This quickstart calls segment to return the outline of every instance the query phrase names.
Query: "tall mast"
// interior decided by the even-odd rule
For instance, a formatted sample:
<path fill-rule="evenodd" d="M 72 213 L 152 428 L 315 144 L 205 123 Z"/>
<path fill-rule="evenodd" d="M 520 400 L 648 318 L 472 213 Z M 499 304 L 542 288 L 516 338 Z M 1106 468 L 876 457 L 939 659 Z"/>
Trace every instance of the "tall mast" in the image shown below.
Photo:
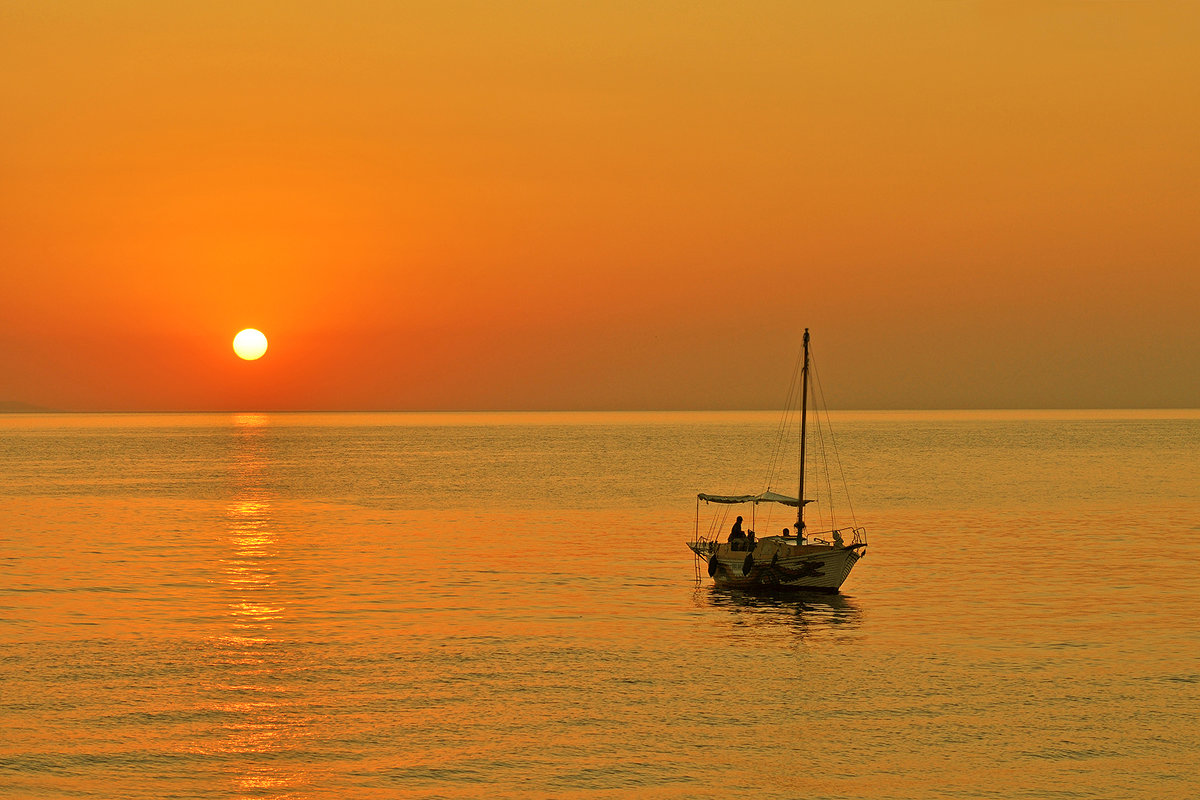
<path fill-rule="evenodd" d="M 804 528 L 803 515 L 805 503 L 805 473 L 807 392 L 809 369 L 809 330 L 805 328 L 803 339 L 802 397 L 802 413 L 801 420 L 798 507 L 798 515 L 796 527 L 797 538 L 802 537 Z"/>

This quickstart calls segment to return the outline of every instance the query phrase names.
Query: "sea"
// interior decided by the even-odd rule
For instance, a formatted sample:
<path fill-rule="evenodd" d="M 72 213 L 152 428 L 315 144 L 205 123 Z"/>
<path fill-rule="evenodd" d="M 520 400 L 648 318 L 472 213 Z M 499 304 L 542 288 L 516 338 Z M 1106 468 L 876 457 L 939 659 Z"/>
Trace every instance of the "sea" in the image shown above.
<path fill-rule="evenodd" d="M 1193 798 L 1200 788 L 1200 410 L 1169 411 L 835 412 L 829 416 L 852 510 L 829 523 L 863 528 L 869 547 L 837 595 L 762 596 L 717 589 L 686 546 L 713 511 L 696 494 L 760 492 L 781 419 L 771 412 L 653 413 L 0 414 L 0 797 L 7 798 L 926 798 Z M 754 522 L 762 536 L 791 521 L 760 506 Z"/>

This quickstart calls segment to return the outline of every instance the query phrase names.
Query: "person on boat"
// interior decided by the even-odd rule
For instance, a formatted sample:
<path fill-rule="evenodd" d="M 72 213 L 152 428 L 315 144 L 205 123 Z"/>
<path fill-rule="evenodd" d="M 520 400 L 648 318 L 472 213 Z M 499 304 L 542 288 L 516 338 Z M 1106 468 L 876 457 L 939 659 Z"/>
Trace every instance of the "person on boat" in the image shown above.
<path fill-rule="evenodd" d="M 742 516 L 738 516 L 731 529 L 728 539 L 728 541 L 732 542 L 736 539 L 740 539 L 745 537 L 742 527 L 743 518 Z"/>
<path fill-rule="evenodd" d="M 790 532 L 788 528 L 784 528 L 782 533 L 782 537 L 784 538 L 788 538 L 790 536 Z"/>
<path fill-rule="evenodd" d="M 731 549 L 735 550 L 742 550 L 746 541 L 746 535 L 742 529 L 742 524 L 743 518 L 739 515 L 736 521 L 732 527 L 727 541 L 731 544 Z"/>

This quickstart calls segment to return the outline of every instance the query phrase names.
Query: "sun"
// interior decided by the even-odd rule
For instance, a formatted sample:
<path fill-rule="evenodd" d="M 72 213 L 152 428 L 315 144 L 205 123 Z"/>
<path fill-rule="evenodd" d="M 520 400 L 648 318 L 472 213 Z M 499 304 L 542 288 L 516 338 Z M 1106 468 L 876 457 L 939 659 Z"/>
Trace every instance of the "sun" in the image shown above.
<path fill-rule="evenodd" d="M 244 360 L 256 360 L 264 355 L 268 347 L 268 343 L 264 334 L 256 329 L 248 328 L 241 331 L 234 337 L 233 348 L 236 354 Z"/>

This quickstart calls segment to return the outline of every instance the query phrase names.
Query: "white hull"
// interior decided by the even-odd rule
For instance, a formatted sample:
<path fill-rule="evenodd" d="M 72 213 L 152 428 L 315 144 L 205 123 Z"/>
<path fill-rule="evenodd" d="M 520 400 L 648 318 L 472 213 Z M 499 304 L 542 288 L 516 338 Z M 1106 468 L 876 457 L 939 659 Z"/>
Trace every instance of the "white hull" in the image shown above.
<path fill-rule="evenodd" d="M 689 547 L 708 564 L 709 573 L 717 586 L 748 589 L 790 589 L 836 593 L 865 551 L 865 544 L 845 546 L 824 544 L 798 544 L 795 539 L 772 537 L 759 541 L 753 551 L 742 549 L 734 550 L 729 543 L 689 542 Z"/>

